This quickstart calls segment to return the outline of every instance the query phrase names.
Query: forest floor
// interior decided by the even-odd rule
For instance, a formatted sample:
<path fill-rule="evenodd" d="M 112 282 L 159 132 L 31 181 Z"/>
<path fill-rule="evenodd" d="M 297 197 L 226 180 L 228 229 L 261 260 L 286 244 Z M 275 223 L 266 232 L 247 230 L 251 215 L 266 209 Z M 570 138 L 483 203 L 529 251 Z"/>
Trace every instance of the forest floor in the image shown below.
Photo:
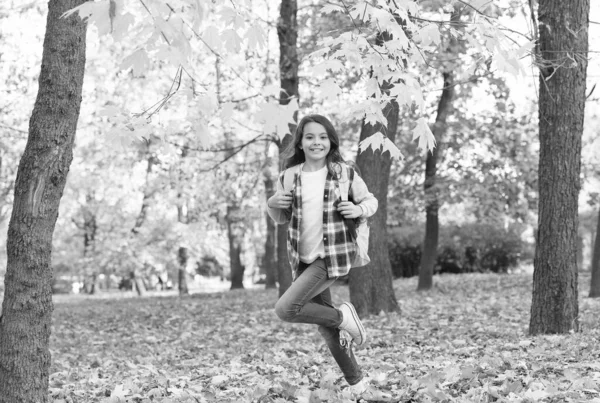
<path fill-rule="evenodd" d="M 50 381 L 51 402 L 300 402 L 349 402 L 345 381 L 314 326 L 281 323 L 272 310 L 277 297 L 277 290 L 252 289 L 183 297 L 101 299 L 63 298 L 56 300 L 51 342 L 52 362 Z M 366 345 L 356 350 L 356 356 L 378 391 L 385 392 L 377 401 L 402 402 L 600 402 L 600 299 L 587 299 L 589 275 L 581 275 L 579 305 L 581 332 L 574 334 L 528 337 L 532 274 L 495 275 L 489 274 L 435 276 L 435 288 L 429 293 L 416 293 L 417 278 L 394 280 L 394 287 L 402 312 L 368 317 L 363 320 L 370 338 Z M 333 286 L 334 301 L 340 302 L 348 298 L 347 286 Z"/>

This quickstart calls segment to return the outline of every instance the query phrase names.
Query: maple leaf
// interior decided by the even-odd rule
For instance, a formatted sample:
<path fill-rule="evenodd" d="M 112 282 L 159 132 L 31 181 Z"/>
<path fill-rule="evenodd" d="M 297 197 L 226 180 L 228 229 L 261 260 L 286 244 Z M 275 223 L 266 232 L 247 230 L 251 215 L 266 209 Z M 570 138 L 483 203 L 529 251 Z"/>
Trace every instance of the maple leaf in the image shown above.
<path fill-rule="evenodd" d="M 327 79 L 322 82 L 319 85 L 321 96 L 333 102 L 337 101 L 337 98 L 341 91 L 340 87 L 336 83 L 334 79 Z"/>
<path fill-rule="evenodd" d="M 145 49 L 139 49 L 124 59 L 120 66 L 121 69 L 126 70 L 131 67 L 133 71 L 133 76 L 142 76 L 148 68 L 150 64 L 150 60 Z"/>
<path fill-rule="evenodd" d="M 247 30 L 246 36 L 248 39 L 248 45 L 250 49 L 262 49 L 265 45 L 265 34 L 261 27 L 255 24 Z"/>
<path fill-rule="evenodd" d="M 221 38 L 223 39 L 225 46 L 227 50 L 234 53 L 238 53 L 241 51 L 241 47 L 242 41 L 240 37 L 234 29 L 228 29 L 221 34 Z"/>
<path fill-rule="evenodd" d="M 437 46 L 441 42 L 441 38 L 440 34 L 439 29 L 435 24 L 428 24 L 423 27 L 418 31 L 415 34 L 413 38 L 416 42 L 420 42 L 422 46 Z"/>
<path fill-rule="evenodd" d="M 359 143 L 359 152 L 365 152 L 370 146 L 374 152 L 375 151 L 381 149 L 382 153 L 389 151 L 391 159 L 402 160 L 405 158 L 400 151 L 390 139 L 385 136 L 380 132 L 376 132 Z"/>
<path fill-rule="evenodd" d="M 219 29 L 213 25 L 208 25 L 210 26 L 206 27 L 202 35 L 201 36 L 203 40 L 208 46 L 214 50 L 219 51 L 222 47 L 222 41 L 220 35 Z"/>
<path fill-rule="evenodd" d="M 414 140 L 418 139 L 419 142 L 418 147 L 423 150 L 432 151 L 435 146 L 436 142 L 432 132 L 430 128 L 425 119 L 422 117 L 417 120 L 415 128 L 413 130 L 413 135 L 412 139 Z"/>
<path fill-rule="evenodd" d="M 256 120 L 263 123 L 265 133 L 276 133 L 281 140 L 288 134 L 290 134 L 289 126 L 297 123 L 294 117 L 299 108 L 297 99 L 293 98 L 287 105 L 281 105 L 278 103 L 273 103 L 265 102 L 259 105 L 260 110 L 255 116 Z"/>
<path fill-rule="evenodd" d="M 74 8 L 69 10 L 61 15 L 61 18 L 67 18 L 76 13 L 77 13 L 82 20 L 87 20 L 89 24 L 93 24 L 97 27 L 99 35 L 104 35 L 111 32 L 110 5 L 110 0 L 102 0 L 100 1 L 88 1 Z"/>

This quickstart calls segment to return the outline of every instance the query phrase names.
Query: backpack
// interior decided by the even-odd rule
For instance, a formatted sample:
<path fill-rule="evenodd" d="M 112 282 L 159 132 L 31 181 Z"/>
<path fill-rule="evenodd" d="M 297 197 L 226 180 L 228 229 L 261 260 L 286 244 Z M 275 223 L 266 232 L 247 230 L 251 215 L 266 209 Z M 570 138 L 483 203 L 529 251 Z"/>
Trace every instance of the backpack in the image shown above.
<path fill-rule="evenodd" d="M 348 227 L 355 227 L 355 231 L 350 231 L 357 247 L 357 252 L 351 267 L 361 267 L 367 265 L 370 261 L 368 254 L 369 236 L 370 230 L 366 219 L 356 219 L 351 223 L 346 222 Z M 282 179 L 282 185 L 285 190 L 292 190 L 297 176 L 301 170 L 303 163 L 295 166 L 288 168 L 285 172 Z M 340 179 L 338 182 L 340 189 L 341 197 L 342 201 L 348 201 L 349 197 L 349 193 L 353 177 L 348 178 L 348 165 L 342 170 Z"/>

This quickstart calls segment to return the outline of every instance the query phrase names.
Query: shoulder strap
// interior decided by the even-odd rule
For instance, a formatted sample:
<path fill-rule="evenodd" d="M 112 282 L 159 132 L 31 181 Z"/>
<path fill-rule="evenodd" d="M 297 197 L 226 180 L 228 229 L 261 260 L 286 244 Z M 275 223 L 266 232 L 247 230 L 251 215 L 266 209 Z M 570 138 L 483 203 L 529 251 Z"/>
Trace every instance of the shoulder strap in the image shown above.
<path fill-rule="evenodd" d="M 301 164 L 297 165 L 289 168 L 284 171 L 282 176 L 281 179 L 283 188 L 287 191 L 291 191 L 293 189 L 295 176 L 299 171 Z"/>
<path fill-rule="evenodd" d="M 349 197 L 349 191 L 351 187 L 353 178 L 353 169 L 349 166 L 343 163 L 341 171 L 341 177 L 339 181 L 340 192 L 342 201 L 347 201 Z"/>

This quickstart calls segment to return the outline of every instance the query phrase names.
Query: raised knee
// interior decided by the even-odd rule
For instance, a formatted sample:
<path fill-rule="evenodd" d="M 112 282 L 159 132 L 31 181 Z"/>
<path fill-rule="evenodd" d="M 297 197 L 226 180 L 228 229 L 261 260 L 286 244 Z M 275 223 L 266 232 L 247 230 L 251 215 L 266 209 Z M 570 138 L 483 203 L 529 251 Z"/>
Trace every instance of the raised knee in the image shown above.
<path fill-rule="evenodd" d="M 286 304 L 281 302 L 281 299 L 276 303 L 275 308 L 275 312 L 279 319 L 286 322 L 292 322 L 296 315 L 296 313 L 291 307 Z"/>

